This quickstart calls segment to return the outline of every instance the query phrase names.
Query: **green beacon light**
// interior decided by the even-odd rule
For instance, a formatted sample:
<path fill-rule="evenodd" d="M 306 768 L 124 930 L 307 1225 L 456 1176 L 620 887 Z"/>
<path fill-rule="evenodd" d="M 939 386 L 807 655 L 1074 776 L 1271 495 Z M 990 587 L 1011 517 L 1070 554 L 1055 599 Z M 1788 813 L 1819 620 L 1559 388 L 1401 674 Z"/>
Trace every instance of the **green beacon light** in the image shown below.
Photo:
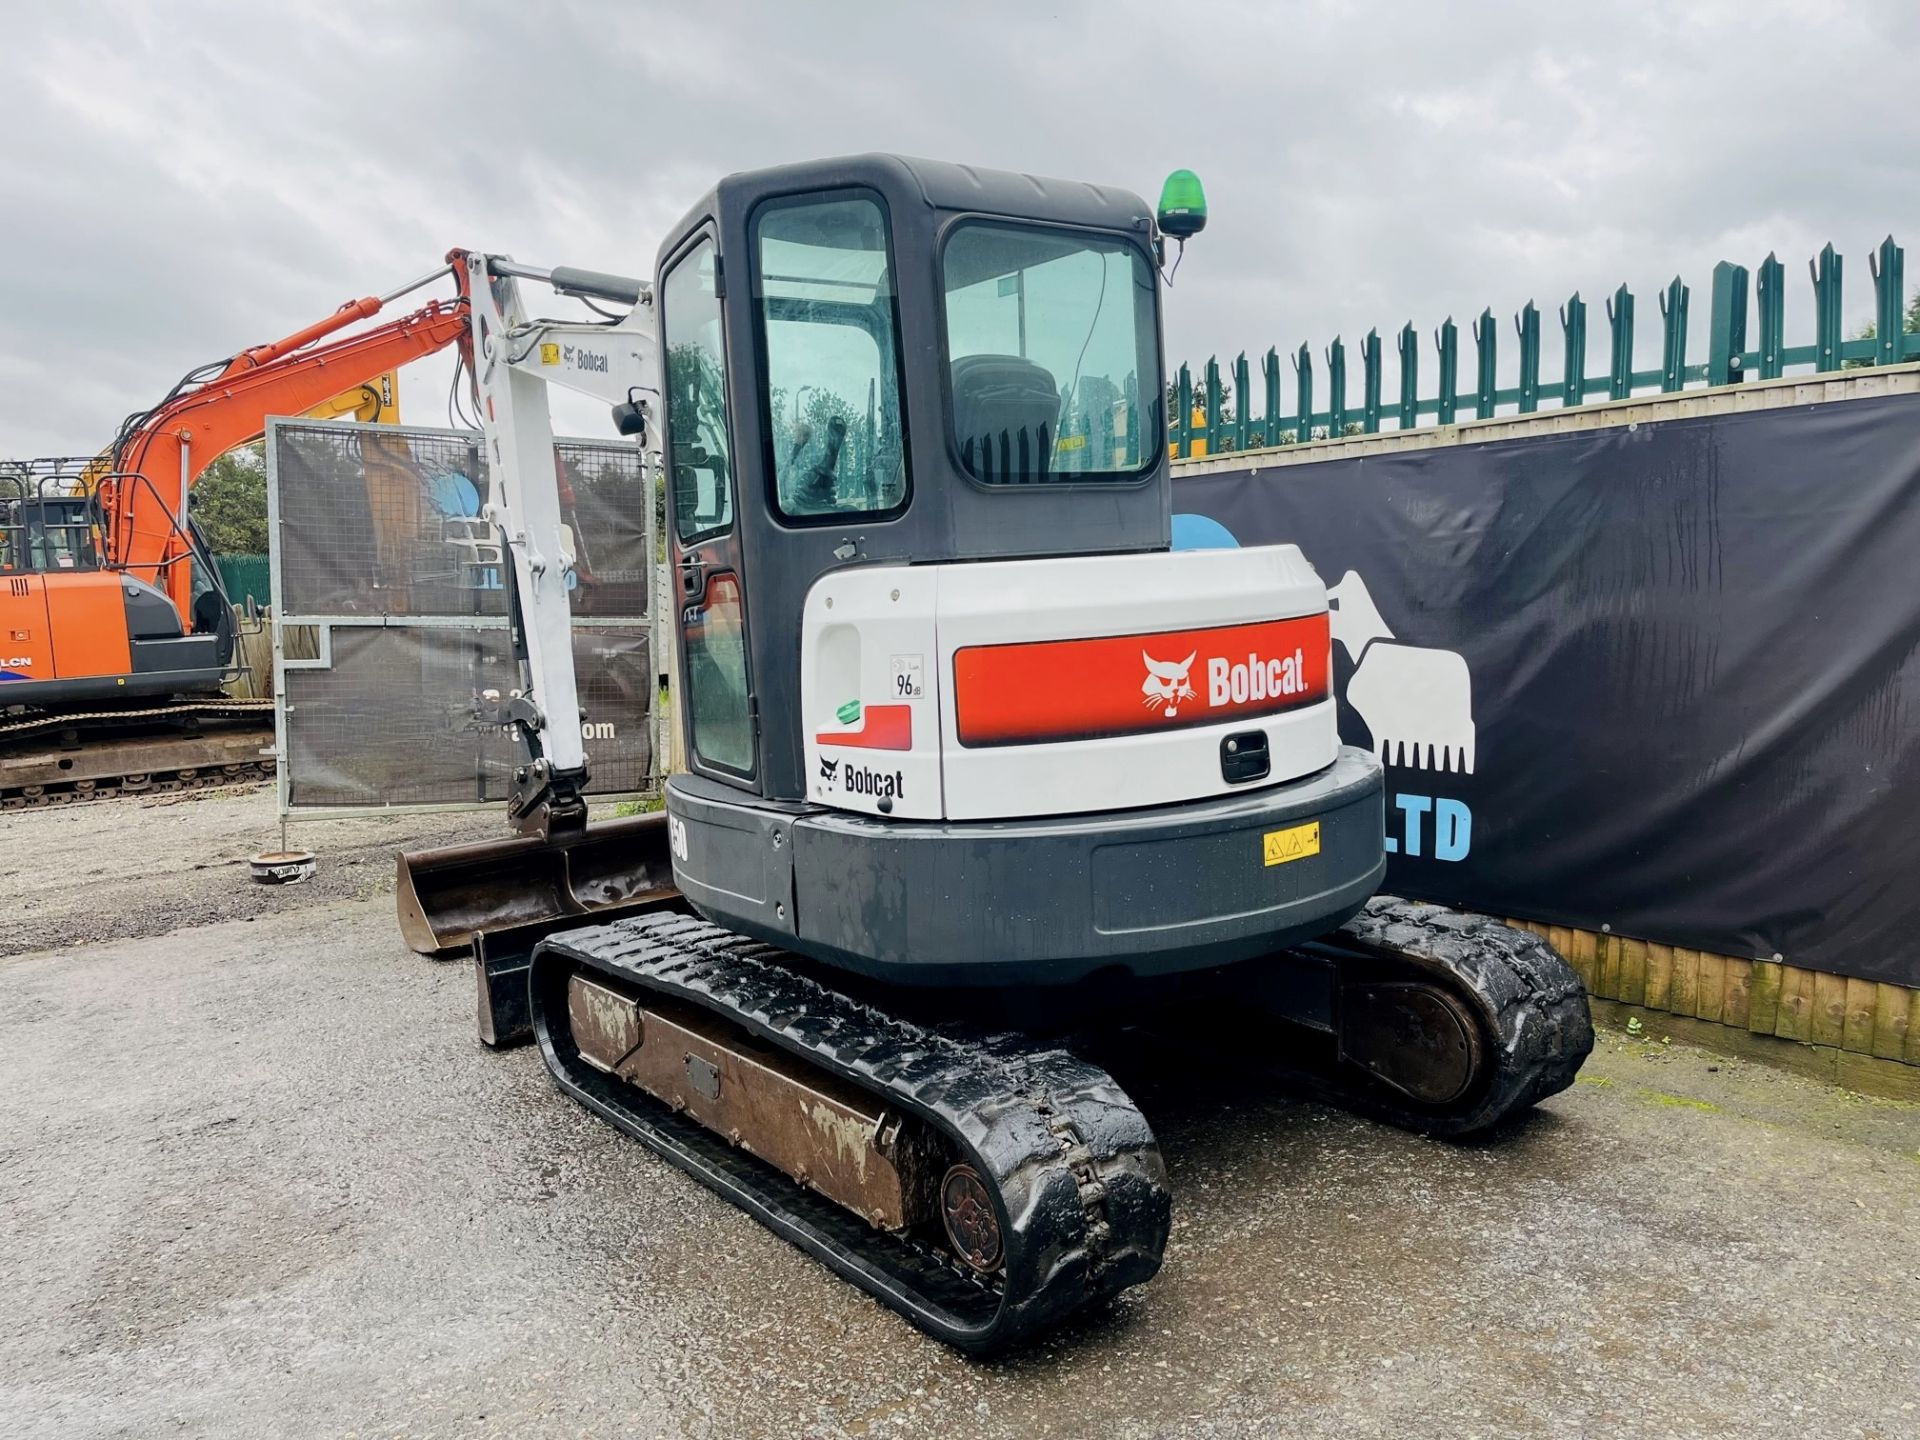
<path fill-rule="evenodd" d="M 1201 181 L 1191 169 L 1178 169 L 1171 173 L 1164 183 L 1157 211 L 1157 224 L 1162 233 L 1175 239 L 1183 246 L 1186 239 L 1202 230 L 1207 222 L 1207 204 Z"/>

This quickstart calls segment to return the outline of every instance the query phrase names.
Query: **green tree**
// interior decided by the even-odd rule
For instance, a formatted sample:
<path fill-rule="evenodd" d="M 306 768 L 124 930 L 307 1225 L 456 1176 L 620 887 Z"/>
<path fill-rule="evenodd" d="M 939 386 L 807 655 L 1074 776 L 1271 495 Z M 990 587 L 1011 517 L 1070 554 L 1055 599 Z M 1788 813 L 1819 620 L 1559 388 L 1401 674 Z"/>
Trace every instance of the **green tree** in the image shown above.
<path fill-rule="evenodd" d="M 869 503 L 881 509 L 887 502 L 881 497 L 863 492 L 861 486 L 875 484 L 875 437 L 869 430 L 867 414 L 850 400 L 825 386 L 802 386 L 804 394 L 796 417 L 792 394 L 780 386 L 771 389 L 769 399 L 776 462 L 775 472 L 784 503 L 806 505 L 801 496 L 805 467 L 823 459 L 822 439 L 835 419 L 843 426 L 844 436 L 833 472 L 835 490 L 843 503 Z"/>
<path fill-rule="evenodd" d="M 1235 417 L 1233 384 L 1229 377 L 1223 374 L 1220 381 L 1221 393 L 1221 419 L 1223 423 L 1232 421 Z M 1207 387 L 1204 377 L 1192 381 L 1191 401 L 1194 408 L 1204 412 L 1207 404 Z M 1177 375 L 1168 379 L 1166 390 L 1166 405 L 1168 416 L 1178 418 L 1178 383 Z"/>
<path fill-rule="evenodd" d="M 1908 334 L 1920 333 L 1920 290 L 1915 290 L 1905 313 L 1903 331 Z M 1872 340 L 1877 338 L 1877 323 L 1869 320 L 1852 338 L 1859 340 Z M 1843 368 L 1866 368 L 1870 362 L 1863 360 L 1843 361 Z"/>
<path fill-rule="evenodd" d="M 214 554 L 266 554 L 268 545 L 264 444 L 257 443 L 237 448 L 218 458 L 202 474 L 191 494 L 191 512 Z"/>

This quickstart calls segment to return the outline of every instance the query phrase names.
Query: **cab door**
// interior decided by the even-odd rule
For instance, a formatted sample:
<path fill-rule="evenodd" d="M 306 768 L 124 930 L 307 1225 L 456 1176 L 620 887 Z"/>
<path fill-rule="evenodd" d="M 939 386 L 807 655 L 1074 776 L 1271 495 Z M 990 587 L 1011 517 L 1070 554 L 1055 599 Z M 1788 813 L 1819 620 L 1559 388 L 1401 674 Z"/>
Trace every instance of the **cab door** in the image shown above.
<path fill-rule="evenodd" d="M 50 636 L 50 618 L 44 578 L 38 575 L 16 574 L 0 568 L 0 687 L 8 682 L 49 680 L 55 678 Z M 0 706 L 10 703 L 0 689 Z"/>
<path fill-rule="evenodd" d="M 712 232 L 697 230 L 663 269 L 659 295 L 665 410 L 664 440 L 677 613 L 676 640 L 684 698 L 680 724 L 691 771 L 758 794 L 757 719 L 748 665 L 746 591 L 738 529 L 739 496 L 729 412 L 721 266 Z"/>

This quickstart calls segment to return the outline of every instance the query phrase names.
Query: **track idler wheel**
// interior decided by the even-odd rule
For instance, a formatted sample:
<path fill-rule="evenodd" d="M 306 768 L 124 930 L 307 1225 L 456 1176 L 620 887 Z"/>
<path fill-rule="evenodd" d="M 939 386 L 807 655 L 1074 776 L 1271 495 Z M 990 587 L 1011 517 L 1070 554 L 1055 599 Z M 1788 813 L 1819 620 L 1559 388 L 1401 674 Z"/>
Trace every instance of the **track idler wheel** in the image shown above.
<path fill-rule="evenodd" d="M 941 1194 L 941 1216 L 946 1236 L 956 1256 L 979 1274 L 991 1276 L 1000 1266 L 1004 1257 L 1004 1241 L 997 1212 L 985 1183 L 970 1164 L 955 1164 L 944 1177 Z"/>
<path fill-rule="evenodd" d="M 1333 1064 L 1304 1077 L 1320 1097 L 1373 1118 L 1433 1136 L 1461 1137 L 1484 1131 L 1569 1086 L 1594 1045 L 1587 993 L 1578 975 L 1543 939 L 1490 918 L 1390 896 L 1377 896 L 1339 930 L 1309 948 L 1337 966 L 1338 997 Z"/>
<path fill-rule="evenodd" d="M 1434 985 L 1410 981 L 1391 981 L 1343 987 L 1339 1038 L 1342 1060 L 1358 1065 L 1395 1090 L 1422 1105 L 1445 1106 L 1465 1096 L 1482 1070 L 1484 1050 L 1479 1021 L 1458 997 Z"/>

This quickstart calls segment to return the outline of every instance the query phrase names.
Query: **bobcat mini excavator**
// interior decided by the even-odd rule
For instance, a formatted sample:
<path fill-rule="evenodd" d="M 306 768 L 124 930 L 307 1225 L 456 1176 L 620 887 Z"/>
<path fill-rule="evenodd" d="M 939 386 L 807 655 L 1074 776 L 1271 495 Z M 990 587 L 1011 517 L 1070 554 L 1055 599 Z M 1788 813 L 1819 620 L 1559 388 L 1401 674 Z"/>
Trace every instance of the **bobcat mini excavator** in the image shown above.
<path fill-rule="evenodd" d="M 577 292 L 636 304 L 624 324 L 658 326 L 659 416 L 636 389 L 615 412 L 625 434 L 659 422 L 666 468 L 682 769 L 666 782 L 666 813 L 586 827 L 549 428 L 532 354 L 546 337 L 498 271 L 476 280 L 472 352 L 497 520 L 510 550 L 525 689 L 503 703 L 527 745 L 510 806 L 522 837 L 401 857 L 402 930 L 423 951 L 477 944 L 483 1039 L 504 1044 L 530 1031 L 563 1090 L 932 1334 L 972 1353 L 1002 1347 L 1157 1272 L 1170 1222 L 1170 1186 L 1148 1122 L 1112 1077 L 1068 1047 L 1080 1022 L 1202 996 L 1218 1016 L 1255 1014 L 1258 1054 L 1335 1103 L 1436 1136 L 1475 1133 L 1569 1085 L 1593 1041 L 1580 980 L 1537 938 L 1480 918 L 1383 897 L 1383 776 L 1374 756 L 1338 743 L 1325 587 L 1294 546 L 1172 552 L 1158 277 L 1164 235 L 1184 241 L 1195 218 L 1110 188 L 875 154 L 733 175 L 695 205 L 660 249 L 653 285 L 604 277 Z"/>

